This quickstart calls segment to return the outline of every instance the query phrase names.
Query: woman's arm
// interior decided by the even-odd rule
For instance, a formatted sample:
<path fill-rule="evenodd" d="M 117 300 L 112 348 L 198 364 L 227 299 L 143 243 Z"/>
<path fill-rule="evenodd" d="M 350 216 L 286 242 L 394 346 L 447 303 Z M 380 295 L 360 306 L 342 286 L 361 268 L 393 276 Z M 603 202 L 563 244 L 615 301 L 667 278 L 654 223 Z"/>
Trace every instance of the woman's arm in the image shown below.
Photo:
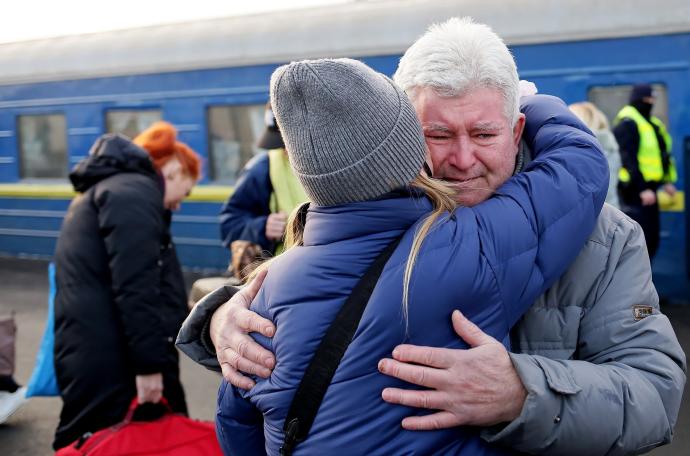
<path fill-rule="evenodd" d="M 509 327 L 513 325 L 532 304 L 536 298 L 556 280 L 576 257 L 594 226 L 606 196 L 609 178 L 607 161 L 596 139 L 559 98 L 542 95 L 524 97 L 522 109 L 527 119 L 523 138 L 535 155 L 524 171 L 509 179 L 492 198 L 469 210 L 473 211 L 478 228 L 482 252 L 494 272 L 505 309 Z"/>

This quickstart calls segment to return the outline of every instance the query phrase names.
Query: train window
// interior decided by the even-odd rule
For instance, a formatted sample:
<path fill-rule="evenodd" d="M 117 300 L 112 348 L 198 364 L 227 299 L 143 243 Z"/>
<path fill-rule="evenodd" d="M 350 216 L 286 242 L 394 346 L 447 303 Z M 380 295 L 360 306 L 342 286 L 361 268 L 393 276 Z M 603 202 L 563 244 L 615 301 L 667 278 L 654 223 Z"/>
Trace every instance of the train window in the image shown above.
<path fill-rule="evenodd" d="M 233 184 L 243 166 L 261 150 L 256 147 L 256 142 L 264 127 L 264 104 L 259 105 L 231 106 L 213 106 L 208 109 L 209 140 L 210 148 L 210 169 L 211 179 L 220 183 Z"/>
<path fill-rule="evenodd" d="M 130 138 L 133 138 L 150 126 L 153 123 L 162 119 L 162 112 L 159 110 L 118 110 L 106 111 L 106 128 L 109 133 L 120 133 Z"/>
<path fill-rule="evenodd" d="M 66 121 L 65 116 L 61 114 L 51 114 L 49 115 L 21 115 L 18 119 L 19 126 L 20 178 L 66 178 L 68 173 Z"/>
<path fill-rule="evenodd" d="M 632 89 L 633 85 L 627 85 L 605 86 L 597 86 L 589 88 L 588 99 L 605 113 L 612 124 L 619 110 L 628 103 L 630 93 Z M 668 126 L 668 101 L 667 90 L 665 86 L 660 84 L 652 84 L 656 100 L 652 114 L 658 117 Z"/>

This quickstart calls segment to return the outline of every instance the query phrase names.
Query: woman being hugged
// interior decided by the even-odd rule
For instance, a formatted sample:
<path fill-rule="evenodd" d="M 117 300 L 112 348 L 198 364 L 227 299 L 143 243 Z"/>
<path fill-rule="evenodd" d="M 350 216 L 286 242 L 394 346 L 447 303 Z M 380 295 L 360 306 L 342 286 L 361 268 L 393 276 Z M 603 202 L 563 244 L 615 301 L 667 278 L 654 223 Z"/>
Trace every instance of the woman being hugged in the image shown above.
<path fill-rule="evenodd" d="M 401 429 L 402 418 L 426 411 L 384 403 L 380 392 L 386 387 L 402 387 L 402 381 L 378 373 L 377 363 L 401 343 L 466 349 L 447 321 L 455 308 L 497 340 L 506 340 L 510 328 L 542 292 L 556 280 L 578 253 L 592 229 L 605 197 L 608 180 L 607 164 L 593 137 L 559 99 L 537 96 L 524 108 L 531 114 L 523 138 L 536 156 L 525 172 L 511 178 L 492 198 L 476 206 L 455 208 L 452 188 L 420 171 L 428 158 L 422 129 L 409 99 L 390 79 L 351 59 L 300 61 L 277 69 L 271 80 L 271 101 L 286 143 L 290 161 L 312 204 L 290 218 L 286 252 L 270 262 L 264 283 L 251 309 L 276 323 L 274 338 L 254 337 L 275 354 L 277 363 L 269 379 L 258 378 L 249 392 L 222 382 L 218 399 L 217 429 L 225 454 L 278 454 L 284 438 L 285 420 L 297 388 L 325 332 L 363 274 L 386 247 L 400 240 L 383 270 L 354 335 L 336 371 L 306 439 L 297 443 L 294 454 L 499 454 L 503 451 L 484 443 L 475 432 L 462 427 L 423 433 Z M 500 116 L 516 149 L 525 120 L 515 106 L 515 123 L 500 109 Z"/>
<path fill-rule="evenodd" d="M 200 177 L 200 157 L 186 145 L 176 140 L 176 130 L 168 122 L 157 122 L 132 141 L 120 135 L 105 134 L 93 146 L 88 157 L 77 165 L 69 177 L 79 195 L 72 201 L 62 226 L 55 253 L 57 292 L 55 302 L 55 359 L 57 382 L 64 402 L 53 446 L 57 449 L 66 446 L 84 434 L 108 427 L 122 420 L 132 399 L 136 396 L 140 403 L 157 402 L 165 395 L 174 411 L 187 414 L 184 393 L 179 380 L 178 356 L 172 342 L 187 312 L 185 285 L 170 233 L 171 211 L 177 209 Z"/>

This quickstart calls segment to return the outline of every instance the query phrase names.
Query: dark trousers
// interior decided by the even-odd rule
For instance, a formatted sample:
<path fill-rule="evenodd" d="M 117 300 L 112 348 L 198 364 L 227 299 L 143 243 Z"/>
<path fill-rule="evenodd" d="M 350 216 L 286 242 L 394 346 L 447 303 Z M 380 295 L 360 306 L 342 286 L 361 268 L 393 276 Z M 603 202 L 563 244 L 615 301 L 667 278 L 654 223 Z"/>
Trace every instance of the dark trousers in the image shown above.
<path fill-rule="evenodd" d="M 653 258 L 658 249 L 660 238 L 660 213 L 658 203 L 650 206 L 634 205 L 627 205 L 622 208 L 625 213 L 634 220 L 639 223 L 643 231 L 650 260 Z"/>

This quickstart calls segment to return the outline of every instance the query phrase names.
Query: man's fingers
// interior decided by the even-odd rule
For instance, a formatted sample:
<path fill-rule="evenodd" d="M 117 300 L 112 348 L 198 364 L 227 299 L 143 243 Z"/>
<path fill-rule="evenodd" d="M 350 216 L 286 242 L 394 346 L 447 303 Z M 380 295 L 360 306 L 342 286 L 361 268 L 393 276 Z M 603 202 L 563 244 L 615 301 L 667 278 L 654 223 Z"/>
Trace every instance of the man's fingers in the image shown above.
<path fill-rule="evenodd" d="M 455 415 L 449 412 L 442 411 L 430 415 L 407 417 L 402 421 L 402 428 L 409 430 L 432 430 L 450 428 L 463 424 L 461 420 Z"/>
<path fill-rule="evenodd" d="M 485 333 L 477 326 L 469 320 L 459 311 L 455 310 L 452 314 L 452 323 L 456 332 L 466 343 L 472 347 L 494 343 L 498 343 L 495 339 Z"/>
<path fill-rule="evenodd" d="M 237 352 L 230 348 L 224 348 L 218 353 L 219 364 L 227 363 L 233 368 L 246 374 L 257 375 L 263 378 L 269 377 L 271 373 L 271 370 L 260 364 L 251 361 L 243 357 Z"/>
<path fill-rule="evenodd" d="M 248 299 L 250 303 L 255 297 L 260 289 L 267 274 L 268 269 L 264 269 L 250 282 L 241 291 Z"/>
<path fill-rule="evenodd" d="M 382 397 L 386 402 L 413 407 L 437 410 L 442 409 L 448 404 L 447 395 L 443 393 L 432 390 L 409 390 L 394 388 L 385 388 L 382 392 Z"/>
<path fill-rule="evenodd" d="M 396 347 L 393 351 L 393 358 L 401 362 L 408 363 L 412 363 L 439 368 L 447 368 L 451 366 L 453 361 L 451 357 L 453 352 L 447 349 L 432 347 L 409 345 L 404 344 Z"/>
<path fill-rule="evenodd" d="M 222 374 L 224 379 L 236 387 L 241 388 L 247 390 L 251 389 L 255 384 L 253 380 L 249 378 L 244 376 L 238 372 L 227 363 L 223 363 L 221 366 Z"/>
<path fill-rule="evenodd" d="M 281 212 L 282 213 L 274 213 L 269 215 L 266 222 L 266 226 L 265 230 L 267 238 L 276 240 L 282 238 L 284 234 L 286 225 L 287 215 Z"/>
<path fill-rule="evenodd" d="M 436 388 L 445 384 L 445 379 L 443 376 L 443 371 L 437 369 L 421 366 L 407 364 L 391 359 L 384 359 L 379 362 L 379 371 L 387 375 L 418 385 L 432 388 Z"/>
<path fill-rule="evenodd" d="M 235 322 L 240 329 L 246 333 L 257 332 L 267 337 L 272 337 L 275 332 L 275 325 L 269 320 L 248 309 L 237 309 L 235 316 Z"/>
<path fill-rule="evenodd" d="M 273 369 L 275 362 L 275 358 L 274 354 L 260 345 L 252 338 L 246 335 L 242 335 L 232 341 L 226 348 L 233 349 L 243 358 L 245 358 L 250 361 L 261 365 L 269 369 Z"/>

